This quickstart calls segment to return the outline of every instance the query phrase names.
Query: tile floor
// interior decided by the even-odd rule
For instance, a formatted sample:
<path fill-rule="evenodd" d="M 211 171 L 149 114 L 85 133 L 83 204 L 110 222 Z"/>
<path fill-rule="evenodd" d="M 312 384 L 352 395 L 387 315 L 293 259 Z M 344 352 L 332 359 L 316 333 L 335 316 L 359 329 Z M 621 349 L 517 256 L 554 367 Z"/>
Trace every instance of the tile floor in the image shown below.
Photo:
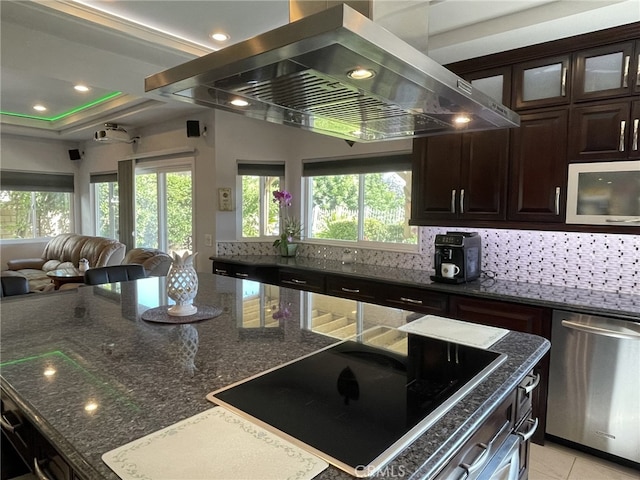
<path fill-rule="evenodd" d="M 640 480 L 640 472 L 563 446 L 547 441 L 543 447 L 532 443 L 530 458 L 529 480 Z"/>

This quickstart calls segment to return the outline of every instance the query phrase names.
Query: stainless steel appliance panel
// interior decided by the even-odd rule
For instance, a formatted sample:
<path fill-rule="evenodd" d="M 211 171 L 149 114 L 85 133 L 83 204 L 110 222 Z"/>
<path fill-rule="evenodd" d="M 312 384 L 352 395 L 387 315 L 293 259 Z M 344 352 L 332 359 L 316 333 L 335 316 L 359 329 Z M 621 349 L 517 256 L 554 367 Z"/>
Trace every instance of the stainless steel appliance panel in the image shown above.
<path fill-rule="evenodd" d="M 640 462 L 640 323 L 561 311 L 555 311 L 553 316 L 547 423 L 546 432 L 563 439 L 636 462 Z"/>

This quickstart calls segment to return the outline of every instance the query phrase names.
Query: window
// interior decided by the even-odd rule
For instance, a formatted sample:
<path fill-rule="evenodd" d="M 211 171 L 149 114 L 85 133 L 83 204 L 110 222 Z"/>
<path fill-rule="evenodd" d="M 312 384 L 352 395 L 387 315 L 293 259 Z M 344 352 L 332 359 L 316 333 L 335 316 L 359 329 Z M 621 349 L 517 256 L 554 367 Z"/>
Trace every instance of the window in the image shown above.
<path fill-rule="evenodd" d="M 242 196 L 242 238 L 258 238 L 279 235 L 279 226 L 278 205 L 273 202 L 273 191 L 279 190 L 284 183 L 284 164 L 278 164 L 238 163 L 238 175 L 240 176 Z"/>
<path fill-rule="evenodd" d="M 117 174 L 91 174 L 90 179 L 94 201 L 94 207 L 95 229 L 96 235 L 109 238 L 118 239 L 119 235 L 119 204 Z"/>
<path fill-rule="evenodd" d="M 72 174 L 36 174 L 29 172 L 3 171 L 0 180 L 0 239 L 19 239 L 52 237 L 62 233 L 68 233 L 73 231 L 73 204 L 74 178 Z"/>
<path fill-rule="evenodd" d="M 193 251 L 193 215 L 192 211 L 193 195 L 192 174 L 191 167 L 175 165 L 163 167 L 137 167 L 135 178 L 135 231 L 136 235 L 135 246 L 140 247 L 157 248 L 169 253 L 175 252 L 181 255 L 188 251 Z"/>
<path fill-rule="evenodd" d="M 409 155 L 395 155 L 382 157 L 355 158 L 322 162 L 306 162 L 303 166 L 303 174 L 306 178 L 307 198 L 306 234 L 310 238 L 349 241 L 406 244 L 417 244 L 417 227 L 408 226 L 411 196 L 411 160 Z"/>

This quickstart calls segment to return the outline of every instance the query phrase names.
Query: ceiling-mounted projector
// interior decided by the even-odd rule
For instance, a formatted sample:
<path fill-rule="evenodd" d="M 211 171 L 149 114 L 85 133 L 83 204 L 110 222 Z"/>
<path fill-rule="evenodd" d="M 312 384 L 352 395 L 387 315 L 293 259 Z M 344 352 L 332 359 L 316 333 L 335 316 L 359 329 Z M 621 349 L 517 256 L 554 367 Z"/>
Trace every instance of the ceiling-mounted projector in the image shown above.
<path fill-rule="evenodd" d="M 99 130 L 94 133 L 94 140 L 98 142 L 107 143 L 132 143 L 132 140 L 126 131 L 122 128 L 117 125 L 118 124 L 107 123 L 104 130 Z"/>

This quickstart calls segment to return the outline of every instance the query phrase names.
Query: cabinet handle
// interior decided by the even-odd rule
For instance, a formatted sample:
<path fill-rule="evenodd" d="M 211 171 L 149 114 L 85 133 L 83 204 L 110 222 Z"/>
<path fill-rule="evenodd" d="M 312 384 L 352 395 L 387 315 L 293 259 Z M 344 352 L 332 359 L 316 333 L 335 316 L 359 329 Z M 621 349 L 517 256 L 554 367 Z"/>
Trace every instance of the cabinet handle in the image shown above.
<path fill-rule="evenodd" d="M 16 429 L 17 429 L 22 426 L 22 422 L 18 421 L 19 422 L 15 424 L 11 424 L 4 416 L 0 417 L 0 423 L 1 427 L 10 433 L 14 433 Z"/>
<path fill-rule="evenodd" d="M 628 76 L 629 72 L 630 56 L 628 55 L 626 56 L 625 57 L 625 61 L 623 75 L 623 80 L 622 85 L 624 88 L 628 87 Z"/>
<path fill-rule="evenodd" d="M 638 136 L 640 120 L 640 119 L 635 118 L 633 124 L 633 131 L 632 150 L 637 152 L 638 148 Z"/>
<path fill-rule="evenodd" d="M 464 189 L 461 189 L 460 192 L 460 212 L 461 214 L 464 213 Z"/>
<path fill-rule="evenodd" d="M 52 480 L 49 476 L 44 473 L 40 467 L 37 458 L 34 458 L 34 473 L 38 480 Z"/>
<path fill-rule="evenodd" d="M 469 474 L 470 474 L 484 466 L 484 464 L 488 461 L 489 457 L 489 450 L 490 452 L 489 445 L 482 443 L 478 443 L 477 446 L 483 449 L 481 454 L 474 460 L 472 464 L 468 464 L 464 463 L 460 464 L 461 467 Z"/>
<path fill-rule="evenodd" d="M 303 285 L 307 284 L 307 281 L 297 279 L 293 278 L 290 281 L 293 283 L 297 284 L 301 284 Z"/>
<path fill-rule="evenodd" d="M 414 304 L 421 305 L 423 304 L 422 300 L 417 300 L 405 297 L 400 297 L 400 300 L 404 302 Z"/>
<path fill-rule="evenodd" d="M 237 277 L 244 278 L 248 278 L 249 276 L 249 274 L 236 272 L 235 275 Z"/>
<path fill-rule="evenodd" d="M 626 122 L 627 121 L 623 120 L 620 123 L 620 130 L 619 147 L 619 151 L 622 152 L 625 150 L 624 140 L 625 138 Z"/>
<path fill-rule="evenodd" d="M 636 86 L 639 86 L 640 84 L 640 53 L 638 56 L 637 68 L 636 81 Z"/>
<path fill-rule="evenodd" d="M 216 274 L 227 275 L 227 271 L 222 269 L 215 269 L 215 272 Z"/>
<path fill-rule="evenodd" d="M 566 96 L 566 92 L 567 74 L 567 67 L 563 66 L 562 70 L 561 87 L 561 96 L 564 97 Z"/>
<path fill-rule="evenodd" d="M 555 215 L 560 215 L 560 199 L 561 187 L 557 186 L 555 190 Z"/>
<path fill-rule="evenodd" d="M 351 289 L 343 287 L 341 287 L 341 289 L 343 292 L 352 293 L 360 293 L 360 289 Z"/>
<path fill-rule="evenodd" d="M 537 417 L 535 420 L 529 419 L 524 423 L 528 423 L 533 425 L 531 427 L 526 433 L 518 432 L 517 431 L 518 436 L 520 436 L 522 441 L 526 442 L 527 441 L 533 436 L 537 429 L 539 422 Z"/>
<path fill-rule="evenodd" d="M 528 385 L 524 386 L 519 387 L 522 388 L 525 394 L 527 395 L 533 391 L 538 385 L 540 381 L 541 377 L 539 373 L 538 373 L 533 377 L 528 377 L 534 379 L 532 383 Z"/>
<path fill-rule="evenodd" d="M 451 213 L 455 213 L 455 203 L 456 191 L 454 188 L 451 193 Z"/>

